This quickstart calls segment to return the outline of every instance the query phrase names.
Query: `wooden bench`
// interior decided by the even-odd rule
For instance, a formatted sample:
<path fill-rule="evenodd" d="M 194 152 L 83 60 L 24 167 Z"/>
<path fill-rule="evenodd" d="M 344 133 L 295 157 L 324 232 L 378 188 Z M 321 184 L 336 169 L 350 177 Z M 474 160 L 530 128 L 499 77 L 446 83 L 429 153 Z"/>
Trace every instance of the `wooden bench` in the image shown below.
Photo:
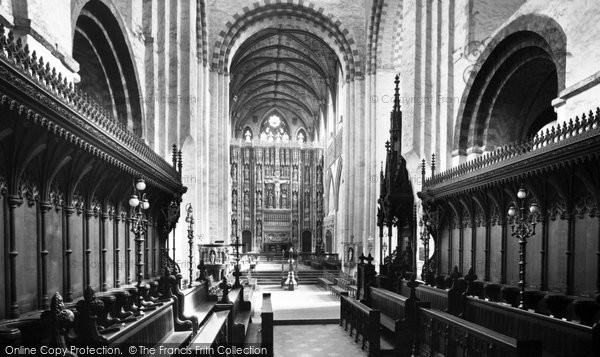
<path fill-rule="evenodd" d="M 229 293 L 229 300 L 233 303 L 231 319 L 230 321 L 232 334 L 231 336 L 231 340 L 234 345 L 243 345 L 245 341 L 249 325 L 250 325 L 252 312 L 251 307 L 251 302 L 244 300 L 243 293 L 244 295 L 244 288 L 237 288 L 231 290 Z"/>
<path fill-rule="evenodd" d="M 173 315 L 175 313 L 173 309 L 173 302 L 169 301 L 159 307 L 154 311 L 143 316 L 138 320 L 127 324 L 117 332 L 105 335 L 109 346 L 118 346 L 125 343 L 131 345 L 159 346 L 182 347 L 187 346 L 191 339 L 192 335 L 192 330 L 186 331 L 175 331 Z"/>
<path fill-rule="evenodd" d="M 544 353 L 560 355 L 579 355 L 583 356 L 592 354 L 594 340 L 592 334 L 592 327 L 543 315 L 532 310 L 523 310 L 500 303 L 469 296 L 464 301 L 464 310 L 463 319 L 497 332 L 517 339 L 528 338 L 542 341 Z M 416 296 L 422 301 L 431 301 L 431 307 L 437 310 L 444 311 L 448 306 L 448 290 L 424 285 L 416 287 Z M 405 280 L 402 285 L 401 293 L 407 297 L 410 293 Z"/>
<path fill-rule="evenodd" d="M 333 274 L 329 272 L 324 272 L 322 277 L 318 278 L 318 284 L 328 290 L 329 290 L 329 287 L 334 284 L 334 280 L 335 278 Z"/>
<path fill-rule="evenodd" d="M 230 336 L 228 334 L 229 330 L 230 312 L 229 310 L 222 310 L 213 312 L 205 323 L 200 329 L 198 333 L 191 341 L 189 345 L 189 350 L 198 355 L 207 356 L 219 356 L 224 354 L 218 352 L 220 346 L 229 347 Z"/>
<path fill-rule="evenodd" d="M 261 316 L 261 347 L 266 348 L 268 357 L 273 357 L 273 352 L 273 312 L 271 298 L 271 293 L 263 293 L 262 309 Z"/>
<path fill-rule="evenodd" d="M 340 326 L 343 326 L 345 331 L 349 330 L 350 336 L 355 336 L 355 342 L 358 342 L 360 337 L 362 349 L 368 344 L 368 356 L 380 356 L 381 345 L 379 327 L 380 312 L 365 305 L 348 296 L 346 292 L 340 293 Z"/>
<path fill-rule="evenodd" d="M 384 289 L 371 287 L 370 294 L 369 306 L 381 311 L 380 322 L 381 326 L 388 332 L 392 334 L 396 334 L 396 322 L 404 318 L 404 308 L 407 298 Z"/>
<path fill-rule="evenodd" d="M 507 336 L 441 311 L 422 308 L 418 308 L 419 320 L 417 335 L 420 339 L 418 343 L 420 355 L 424 354 L 431 355 L 464 355 L 475 356 L 486 355 L 492 357 L 510 356 L 517 357 L 538 357 L 542 355 L 541 342 L 520 340 Z"/>
<path fill-rule="evenodd" d="M 349 296 L 354 298 L 356 297 L 357 285 L 356 279 L 349 274 L 348 274 L 344 272 L 340 272 L 340 277 L 347 280 L 348 282 L 347 289 L 349 293 Z"/>
<path fill-rule="evenodd" d="M 337 278 L 336 281 L 336 285 L 331 285 L 330 287 L 330 291 L 338 298 L 339 298 L 341 293 L 343 292 L 348 293 L 348 289 L 349 283 L 346 279 L 341 278 Z"/>
<path fill-rule="evenodd" d="M 185 304 L 186 308 L 185 311 L 186 315 L 195 316 L 198 320 L 200 327 L 207 320 L 213 311 L 217 301 L 217 296 L 209 294 L 209 281 L 202 281 L 196 286 L 185 292 Z"/>

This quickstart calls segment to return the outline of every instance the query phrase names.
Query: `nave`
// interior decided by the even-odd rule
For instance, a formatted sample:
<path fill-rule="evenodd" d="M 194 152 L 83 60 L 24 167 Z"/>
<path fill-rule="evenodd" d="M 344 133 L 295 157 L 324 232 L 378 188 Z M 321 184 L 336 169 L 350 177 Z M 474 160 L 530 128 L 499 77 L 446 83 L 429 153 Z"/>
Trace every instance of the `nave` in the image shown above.
<path fill-rule="evenodd" d="M 0 352 L 7 355 L 232 355 L 504 356 L 580 357 L 600 355 L 600 69 L 600 3 L 584 0 L 259 0 L 247 3 L 241 0 L 7 0 L 0 2 Z"/>

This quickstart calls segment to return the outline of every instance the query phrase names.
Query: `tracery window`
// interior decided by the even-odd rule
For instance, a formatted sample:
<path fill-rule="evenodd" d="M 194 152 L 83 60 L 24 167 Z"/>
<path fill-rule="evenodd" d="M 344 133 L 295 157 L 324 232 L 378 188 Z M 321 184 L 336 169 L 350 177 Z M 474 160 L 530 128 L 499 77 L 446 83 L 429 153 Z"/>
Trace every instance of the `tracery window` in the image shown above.
<path fill-rule="evenodd" d="M 272 115 L 263 121 L 260 132 L 260 137 L 261 141 L 274 142 L 286 142 L 290 140 L 289 132 L 289 128 L 286 122 L 277 115 Z"/>

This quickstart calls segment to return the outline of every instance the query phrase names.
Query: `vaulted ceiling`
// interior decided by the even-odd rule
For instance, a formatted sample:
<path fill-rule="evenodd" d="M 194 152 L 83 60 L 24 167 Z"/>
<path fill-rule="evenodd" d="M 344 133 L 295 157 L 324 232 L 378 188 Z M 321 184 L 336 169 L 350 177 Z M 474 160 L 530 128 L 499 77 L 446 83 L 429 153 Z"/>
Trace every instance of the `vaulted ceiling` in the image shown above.
<path fill-rule="evenodd" d="M 263 30 L 248 38 L 239 48 L 232 60 L 230 68 L 230 108 L 233 127 L 239 131 L 249 122 L 256 122 L 275 109 L 298 126 L 306 127 L 311 134 L 318 129 L 320 113 L 326 117 L 329 93 L 335 104 L 339 62 L 337 56 L 333 50 L 319 37 L 304 30 L 275 28 Z"/>

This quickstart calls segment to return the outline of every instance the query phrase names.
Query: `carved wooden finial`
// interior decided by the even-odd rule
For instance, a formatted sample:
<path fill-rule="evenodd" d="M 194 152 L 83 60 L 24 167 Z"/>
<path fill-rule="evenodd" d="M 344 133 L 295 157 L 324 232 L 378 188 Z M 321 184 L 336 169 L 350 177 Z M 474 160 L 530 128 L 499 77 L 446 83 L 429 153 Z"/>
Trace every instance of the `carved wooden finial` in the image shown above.
<path fill-rule="evenodd" d="M 208 280 L 207 279 L 206 276 L 206 272 L 207 268 L 206 267 L 203 259 L 201 259 L 199 264 L 197 267 L 200 273 L 199 277 L 195 280 L 199 282 L 204 281 Z"/>
<path fill-rule="evenodd" d="M 231 285 L 232 284 L 228 283 L 227 277 L 223 276 L 222 281 L 218 286 L 223 291 L 223 295 L 221 301 L 220 299 L 219 303 L 230 303 L 230 301 L 228 297 L 228 294 L 231 289 Z"/>
<path fill-rule="evenodd" d="M 373 260 L 375 259 L 371 256 L 371 253 L 369 253 L 366 259 L 368 263 L 368 265 L 371 265 Z"/>
<path fill-rule="evenodd" d="M 361 254 L 358 258 L 360 262 L 359 264 L 364 264 L 364 261 L 368 258 L 364 256 L 364 253 L 361 253 Z"/>
<path fill-rule="evenodd" d="M 395 78 L 395 87 L 394 102 L 394 106 L 393 110 L 398 112 L 399 110 L 400 112 L 400 102 L 399 85 L 400 81 L 399 79 L 399 75 L 396 75 Z"/>
<path fill-rule="evenodd" d="M 182 171 L 182 152 L 180 149 L 177 154 L 178 158 L 178 171 L 181 177 Z"/>
<path fill-rule="evenodd" d="M 451 273 L 450 276 L 454 282 L 456 280 L 460 277 L 460 274 L 458 270 L 458 266 L 456 264 L 453 268 Z"/>
<path fill-rule="evenodd" d="M 173 144 L 172 149 L 172 159 L 173 167 L 176 168 L 177 168 L 177 145 L 175 144 Z"/>
<path fill-rule="evenodd" d="M 468 272 L 464 277 L 467 282 L 469 282 L 469 283 L 474 281 L 477 280 L 478 276 L 476 275 L 472 266 L 471 266 Z"/>

